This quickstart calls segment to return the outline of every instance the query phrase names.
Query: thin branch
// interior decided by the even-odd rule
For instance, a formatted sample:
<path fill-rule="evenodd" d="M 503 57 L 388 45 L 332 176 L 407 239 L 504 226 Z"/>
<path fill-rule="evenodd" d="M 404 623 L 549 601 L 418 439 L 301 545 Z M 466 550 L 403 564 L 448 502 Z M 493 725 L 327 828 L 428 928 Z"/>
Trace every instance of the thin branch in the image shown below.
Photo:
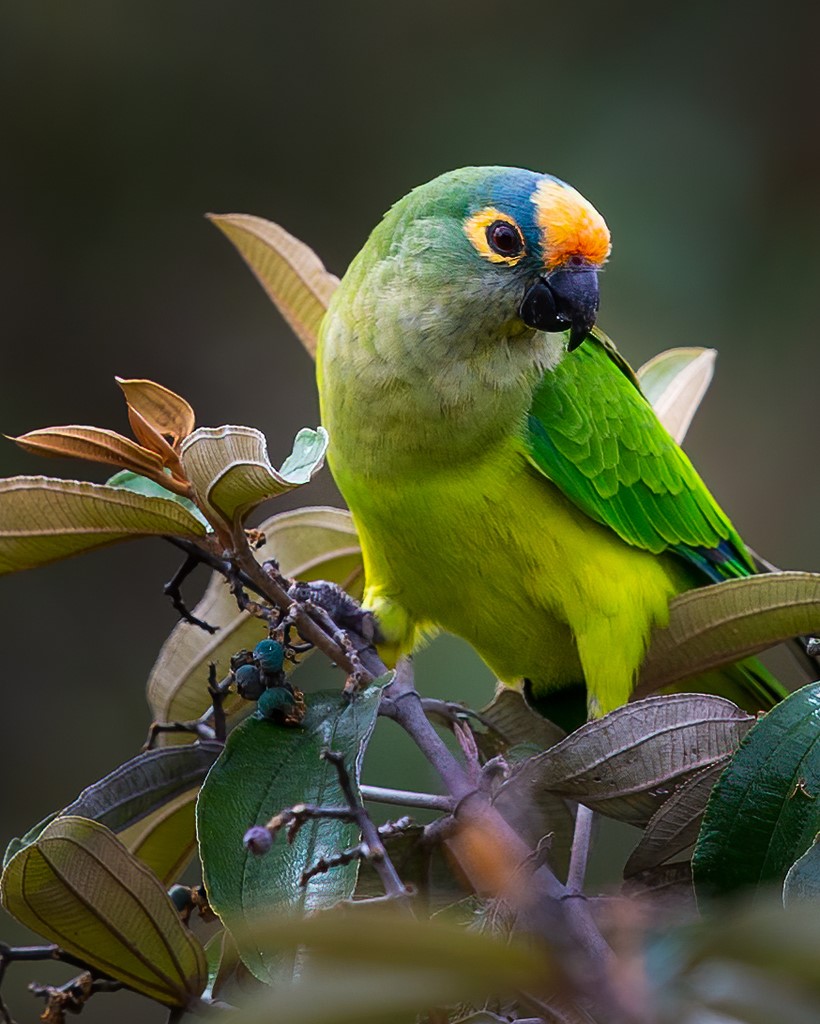
<path fill-rule="evenodd" d="M 593 1000 L 607 1024 L 622 1024 L 634 1020 L 634 1016 L 625 1005 L 610 976 L 610 968 L 614 961 L 613 953 L 601 934 L 584 899 L 566 899 L 572 895 L 545 864 L 533 870 L 525 886 L 515 866 L 531 862 L 532 851 L 475 787 L 467 773 L 438 735 L 425 715 L 420 696 L 414 689 L 410 662 L 405 659 L 399 663 L 393 683 L 385 689 L 379 713 L 392 718 L 408 732 L 436 770 L 457 804 L 454 816 L 460 826 L 447 841 L 479 894 L 488 891 L 510 902 L 524 928 L 540 934 L 555 948 L 568 979 L 579 998 Z M 476 860 L 473 853 L 477 834 L 482 838 L 482 856 Z M 460 849 L 462 838 L 467 845 Z"/>
<path fill-rule="evenodd" d="M 217 633 L 218 628 L 194 616 L 187 607 L 181 593 L 181 585 L 203 560 L 196 555 L 188 553 L 183 563 L 171 579 L 164 586 L 163 590 L 165 595 L 171 598 L 172 604 L 182 620 L 211 634 Z"/>
<path fill-rule="evenodd" d="M 333 661 L 350 673 L 354 671 L 354 666 L 341 646 L 330 636 L 300 607 L 293 608 L 294 603 L 284 588 L 272 576 L 265 572 L 254 556 L 243 531 L 237 531 L 234 537 L 234 548 L 233 553 L 238 567 L 247 578 L 254 590 L 281 610 L 289 613 L 293 622 L 302 638 L 321 650 Z M 371 676 L 370 682 L 376 676 Z"/>
<path fill-rule="evenodd" d="M 319 874 L 325 873 L 336 867 L 345 866 L 356 860 L 367 861 L 371 859 L 369 846 L 363 842 L 355 846 L 339 852 L 328 857 L 320 856 L 314 864 L 303 872 L 300 878 L 300 886 L 305 887 L 312 878 Z"/>
<path fill-rule="evenodd" d="M 408 806 L 437 811 L 450 812 L 453 808 L 453 802 L 451 798 L 427 793 L 399 790 L 382 787 L 366 785 L 360 785 L 359 789 L 363 798 L 367 801 L 395 805 Z"/>
<path fill-rule="evenodd" d="M 79 1014 L 92 996 L 100 992 L 117 992 L 125 987 L 121 982 L 105 977 L 98 977 L 89 972 L 85 972 L 60 986 L 45 986 L 34 983 L 29 983 L 29 991 L 36 997 L 45 999 L 46 1005 L 40 1019 L 54 1024 L 65 1021 L 65 1013 Z"/>
<path fill-rule="evenodd" d="M 409 894 L 385 848 L 378 830 L 360 800 L 344 763 L 344 754 L 333 751 L 325 751 L 323 757 L 336 768 L 340 786 L 350 809 L 354 814 L 364 842 L 368 846 L 370 853 L 369 858 L 380 878 L 385 890 L 386 895 L 402 900 L 407 900 Z"/>
<path fill-rule="evenodd" d="M 13 946 L 0 942 L 0 986 L 2 986 L 8 966 L 14 962 L 33 962 L 54 961 L 64 963 L 83 971 L 82 977 L 87 977 L 93 984 L 94 991 L 113 990 L 123 986 L 107 976 L 93 970 L 84 961 L 54 944 L 35 946 Z M 13 1020 L 6 1004 L 0 996 L 0 1018 L 4 1024 L 14 1024 Z M 67 991 L 78 984 L 78 979 L 74 979 L 54 992 Z M 37 995 L 45 995 L 47 991 L 33 984 L 29 987 Z"/>
<path fill-rule="evenodd" d="M 571 894 L 582 894 L 589 854 L 594 816 L 594 811 L 582 804 L 578 804 L 576 814 L 574 831 L 566 887 Z"/>

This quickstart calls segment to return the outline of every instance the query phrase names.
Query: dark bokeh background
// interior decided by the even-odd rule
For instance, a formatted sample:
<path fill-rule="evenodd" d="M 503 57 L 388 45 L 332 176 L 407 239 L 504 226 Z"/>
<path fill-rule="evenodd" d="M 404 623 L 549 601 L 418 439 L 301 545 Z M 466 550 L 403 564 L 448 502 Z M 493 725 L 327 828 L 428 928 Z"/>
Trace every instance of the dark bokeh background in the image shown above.
<path fill-rule="evenodd" d="M 820 136 L 817 131 L 816 26 L 807 5 L 691 3 L 687 5 L 514 2 L 295 4 L 146 0 L 139 4 L 30 2 L 0 12 L 0 431 L 13 434 L 47 424 L 85 422 L 124 429 L 127 421 L 112 375 L 153 377 L 189 397 L 202 423 L 247 422 L 265 430 L 274 458 L 285 455 L 296 428 L 318 421 L 312 365 L 227 243 L 202 217 L 205 210 L 250 212 L 274 218 L 315 247 L 333 271 L 341 273 L 385 208 L 409 188 L 445 169 L 469 163 L 510 163 L 551 171 L 573 183 L 604 212 L 614 236 L 614 255 L 604 281 L 602 324 L 636 365 L 664 347 L 702 343 L 720 348 L 717 379 L 690 435 L 687 449 L 749 542 L 782 566 L 818 569 L 816 440 L 817 340 L 815 298 L 820 267 Z M 146 541 L 0 581 L 0 766 L 0 846 L 138 748 L 148 721 L 142 686 L 156 651 L 175 619 L 159 588 L 175 567 L 172 550 Z M 483 671 L 457 652 L 433 650 L 420 667 L 424 686 L 445 673 L 456 689 Z M 0 474 L 51 472 L 103 479 L 91 466 L 42 462 L 2 443 Z M 326 474 L 298 502 L 338 501 Z M 103 1020 L 111 1005 L 93 1007 L 92 1019 Z"/>

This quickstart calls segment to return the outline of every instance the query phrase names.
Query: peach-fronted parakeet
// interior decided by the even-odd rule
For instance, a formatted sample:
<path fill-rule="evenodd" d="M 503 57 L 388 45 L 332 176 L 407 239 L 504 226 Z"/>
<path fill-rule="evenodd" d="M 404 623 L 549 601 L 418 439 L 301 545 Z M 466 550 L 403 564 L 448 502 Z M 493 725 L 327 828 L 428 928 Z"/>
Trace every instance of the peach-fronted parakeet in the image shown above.
<path fill-rule="evenodd" d="M 318 369 L 322 417 L 330 435 L 329 466 L 353 514 L 363 548 L 366 579 L 365 605 L 375 613 L 389 652 L 411 652 L 427 636 L 444 629 L 468 640 L 503 682 L 529 681 L 536 696 L 584 682 L 590 714 L 602 714 L 629 700 L 652 626 L 666 624 L 670 597 L 705 582 L 752 574 L 755 567 L 744 544 L 683 453 L 659 422 L 628 365 L 594 324 L 598 310 L 598 274 L 610 251 L 609 231 L 601 215 L 577 191 L 550 175 L 503 167 L 475 167 L 450 172 L 410 192 L 389 211 L 352 263 L 332 299 L 319 336 Z M 783 694 L 771 678 L 748 663 L 725 670 L 709 684 L 751 707 L 767 707 Z"/>

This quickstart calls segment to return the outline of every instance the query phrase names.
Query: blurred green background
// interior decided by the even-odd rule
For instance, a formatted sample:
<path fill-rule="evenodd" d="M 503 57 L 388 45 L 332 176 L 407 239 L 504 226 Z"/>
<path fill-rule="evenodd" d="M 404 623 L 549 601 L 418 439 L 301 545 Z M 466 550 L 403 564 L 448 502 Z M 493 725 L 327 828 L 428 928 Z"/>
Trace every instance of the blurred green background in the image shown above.
<path fill-rule="evenodd" d="M 817 345 L 814 305 L 820 268 L 820 135 L 817 130 L 816 16 L 807 5 L 508 2 L 292 4 L 149 0 L 136 4 L 29 0 L 0 10 L 0 308 L 3 314 L 0 431 L 14 434 L 48 424 L 84 422 L 125 430 L 126 415 L 112 375 L 151 377 L 183 393 L 197 409 L 199 424 L 249 423 L 266 431 L 274 461 L 286 453 L 296 429 L 318 422 L 312 364 L 225 240 L 202 219 L 207 210 L 252 212 L 275 219 L 316 248 L 331 269 L 340 274 L 384 210 L 408 189 L 448 168 L 471 163 L 507 163 L 550 171 L 572 183 L 605 214 L 615 247 L 603 284 L 601 323 L 635 365 L 667 346 L 698 344 L 720 349 L 717 378 L 686 444 L 697 466 L 750 544 L 783 567 L 820 569 L 817 533 Z M 157 650 L 176 618 L 160 589 L 178 563 L 170 547 L 144 541 L 0 581 L 0 671 L 4 697 L 0 719 L 0 843 L 21 831 L 138 749 L 149 721 L 142 686 Z M 420 666 L 421 685 L 464 694 L 487 679 L 483 668 L 457 647 L 430 651 Z M 1 442 L 0 474 L 46 473 L 104 479 L 92 466 L 38 460 Z M 398 784 L 405 770 L 389 735 L 376 753 L 381 780 Z M 326 472 L 295 503 L 340 503 Z M 112 1007 L 101 996 L 88 1018 L 103 1020 Z M 26 978 L 48 973 L 17 967 L 9 990 Z M 162 1018 L 135 1001 L 135 1020 Z M 24 994 L 17 1012 L 31 1018 L 35 1007 Z M 1 938 L 18 934 L 4 919 Z"/>

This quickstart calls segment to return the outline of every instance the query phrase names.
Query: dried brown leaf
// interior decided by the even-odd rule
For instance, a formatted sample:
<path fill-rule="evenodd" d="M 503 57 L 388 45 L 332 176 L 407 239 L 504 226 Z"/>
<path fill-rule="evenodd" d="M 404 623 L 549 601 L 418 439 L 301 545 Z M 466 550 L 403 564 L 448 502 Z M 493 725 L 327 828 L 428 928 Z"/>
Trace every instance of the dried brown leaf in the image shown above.
<path fill-rule="evenodd" d="M 117 377 L 116 380 L 123 392 L 129 407 L 173 448 L 177 447 L 185 437 L 193 431 L 195 424 L 195 413 L 187 401 L 172 391 L 152 381 L 143 379 L 124 379 Z"/>
<path fill-rule="evenodd" d="M 78 458 L 117 466 L 145 475 L 157 476 L 162 471 L 162 463 L 156 453 L 113 431 L 86 425 L 68 425 L 40 429 L 12 438 L 22 449 L 39 455 Z"/>

